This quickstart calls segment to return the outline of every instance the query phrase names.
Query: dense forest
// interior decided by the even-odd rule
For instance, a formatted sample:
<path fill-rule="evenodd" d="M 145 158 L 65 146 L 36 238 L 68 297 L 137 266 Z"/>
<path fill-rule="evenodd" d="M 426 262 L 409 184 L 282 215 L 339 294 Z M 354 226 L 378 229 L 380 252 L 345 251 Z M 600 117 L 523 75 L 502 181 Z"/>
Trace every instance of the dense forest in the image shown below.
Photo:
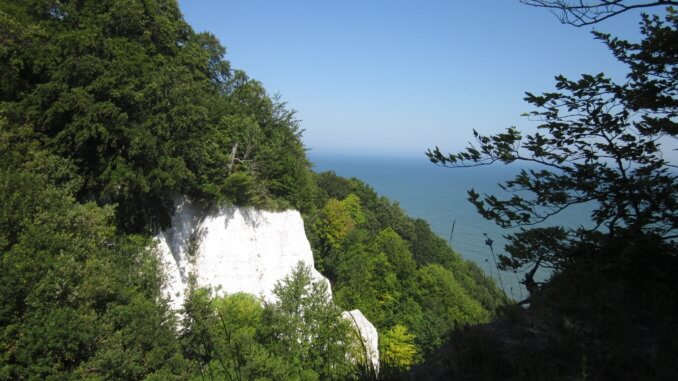
<path fill-rule="evenodd" d="M 408 218 L 397 204 L 377 195 L 370 187 L 356 179 L 345 180 L 331 172 L 316 174 L 318 212 L 307 217 L 307 230 L 316 256 L 316 267 L 331 280 L 337 304 L 345 308 L 359 308 L 379 330 L 382 376 L 394 376 L 422 360 L 443 344 L 447 336 L 457 328 L 488 321 L 507 300 L 494 284 L 475 264 L 461 259 L 444 240 L 433 233 L 425 220 Z"/>
<path fill-rule="evenodd" d="M 375 372 L 365 366 L 356 334 L 341 317 L 341 309 L 360 308 L 380 332 L 381 378 L 397 377 L 434 354 L 456 328 L 490 321 L 507 301 L 490 278 L 449 248 L 422 220 L 409 219 L 400 208 L 359 181 L 343 179 L 332 173 L 313 174 L 301 140 L 301 130 L 292 110 L 242 71 L 231 68 L 222 46 L 211 33 L 196 33 L 183 19 L 175 1 L 125 0 L 89 1 L 26 0 L 0 2 L 0 380 L 47 379 L 147 379 L 310 380 L 375 378 Z M 276 210 L 292 208 L 302 211 L 318 268 L 332 281 L 336 305 L 328 301 L 328 289 L 311 281 L 308 269 L 301 266 L 276 286 L 277 303 L 265 303 L 245 293 L 216 297 L 212 290 L 193 287 L 179 315 L 171 311 L 161 287 L 165 279 L 151 236 L 169 224 L 176 197 L 186 195 L 206 207 L 229 204 Z"/>
<path fill-rule="evenodd" d="M 593 34 L 629 71 L 622 84 L 599 73 L 572 79 L 557 75 L 554 91 L 524 98 L 535 110 L 527 115 L 540 123 L 536 134 L 524 134 L 514 127 L 490 137 L 475 132 L 476 143 L 463 152 L 446 154 L 436 147 L 427 153 L 432 162 L 448 168 L 529 161 L 530 168 L 502 186 L 516 195 L 507 199 L 469 191 L 469 198 L 482 216 L 504 227 L 523 227 L 498 255 L 500 268 L 520 274 L 530 296 L 524 300 L 510 301 L 478 267 L 460 257 L 421 220 L 409 218 L 397 204 L 377 195 L 366 183 L 330 172 L 314 173 L 302 143 L 300 123 L 284 102 L 225 60 L 225 49 L 211 33 L 196 33 L 184 20 L 175 0 L 0 0 L 0 380 L 87 379 L 154 380 L 534 379 L 675 379 L 678 374 L 677 270 L 676 163 L 667 149 L 677 136 L 678 13 L 670 8 L 640 18 L 641 41 L 631 43 L 598 31 Z M 205 208 L 227 204 L 271 210 L 298 209 L 302 214 L 317 268 L 331 281 L 334 303 L 325 284 L 312 282 L 309 269 L 301 264 L 275 287 L 276 302 L 266 303 L 248 294 L 219 295 L 213 290 L 192 286 L 180 313 L 173 312 L 161 290 L 166 279 L 152 236 L 169 225 L 176 198 L 184 195 Z M 578 26 L 596 23 L 631 9 L 625 1 L 582 2 L 523 0 L 526 4 L 554 10 L 562 21 Z M 360 309 L 379 331 L 380 373 L 367 366 L 359 337 L 341 315 L 342 309 Z M 592 202 L 594 230 L 533 227 L 567 207 Z M 647 9 L 675 1 L 647 1 L 632 6 Z M 541 281 L 534 274 L 542 268 L 550 270 L 551 278 Z"/>

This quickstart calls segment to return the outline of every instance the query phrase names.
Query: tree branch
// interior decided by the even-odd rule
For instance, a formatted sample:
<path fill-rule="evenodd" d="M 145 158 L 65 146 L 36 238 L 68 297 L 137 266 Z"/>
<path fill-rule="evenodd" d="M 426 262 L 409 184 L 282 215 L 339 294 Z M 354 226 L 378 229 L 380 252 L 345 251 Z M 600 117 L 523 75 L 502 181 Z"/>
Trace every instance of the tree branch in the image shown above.
<path fill-rule="evenodd" d="M 625 4 L 625 0 L 602 0 L 594 2 L 557 0 L 520 0 L 522 3 L 530 6 L 549 9 L 559 20 L 562 24 L 569 24 L 578 27 L 590 25 L 597 23 L 631 10 L 659 6 L 674 6 L 678 5 L 678 1 L 664 0 L 647 1 L 642 3 L 629 5 Z"/>

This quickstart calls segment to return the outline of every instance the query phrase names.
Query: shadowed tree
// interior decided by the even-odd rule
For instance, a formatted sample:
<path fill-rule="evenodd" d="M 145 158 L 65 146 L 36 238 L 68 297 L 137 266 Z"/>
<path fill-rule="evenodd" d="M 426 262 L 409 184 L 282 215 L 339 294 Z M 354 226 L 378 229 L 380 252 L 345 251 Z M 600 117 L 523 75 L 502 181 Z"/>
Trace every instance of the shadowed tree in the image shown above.
<path fill-rule="evenodd" d="M 586 203 L 593 205 L 592 219 L 595 223 L 595 228 L 552 232 L 537 229 L 527 230 L 509 238 L 512 259 L 502 258 L 504 267 L 516 269 L 532 264 L 537 267 L 549 264 L 553 265 L 566 258 L 553 258 L 575 241 L 585 241 L 600 237 L 595 231 L 606 229 L 606 238 L 656 236 L 669 243 L 677 237 L 678 217 L 676 213 L 678 190 L 674 165 L 664 157 L 661 144 L 676 138 L 678 58 L 678 15 L 670 7 L 664 20 L 644 15 L 641 24 L 642 41 L 636 44 L 614 38 L 602 33 L 594 33 L 597 39 L 602 40 L 619 60 L 629 65 L 630 71 L 627 83 L 617 84 L 602 74 L 584 75 L 579 80 L 571 80 L 560 75 L 555 78 L 557 91 L 538 95 L 527 93 L 525 100 L 538 109 L 526 115 L 540 122 L 537 133 L 523 136 L 514 126 L 497 135 L 485 136 L 474 131 L 476 142 L 460 153 L 445 155 L 437 148 L 426 153 L 432 162 L 445 167 L 469 167 L 501 162 L 508 164 L 515 162 L 531 164 L 532 169 L 524 169 L 513 179 L 503 184 L 502 188 L 513 193 L 512 197 L 503 200 L 493 195 L 481 195 L 471 189 L 468 197 L 482 216 L 504 227 L 529 226 L 541 222 L 571 206 Z M 532 270 L 527 273 L 525 283 L 532 283 Z M 552 254 L 543 256 L 544 249 Z M 543 241 L 546 232 L 549 238 Z"/>
<path fill-rule="evenodd" d="M 485 136 L 473 131 L 477 142 L 457 154 L 444 154 L 437 148 L 427 153 L 432 162 L 445 167 L 470 167 L 496 163 L 522 163 L 525 169 L 501 186 L 512 194 L 503 199 L 469 190 L 469 197 L 482 216 L 504 227 L 529 226 L 508 237 L 507 254 L 500 257 L 503 269 L 526 270 L 524 282 L 530 293 L 528 307 L 511 306 L 493 323 L 454 332 L 442 349 L 427 360 L 412 379 L 676 379 L 675 354 L 678 350 L 675 320 L 678 261 L 677 171 L 674 157 L 668 157 L 666 147 L 675 148 L 677 107 L 678 17 L 670 7 L 665 17 L 643 15 L 641 25 L 642 41 L 636 44 L 594 32 L 629 69 L 626 83 L 617 84 L 602 74 L 584 75 L 576 81 L 558 75 L 555 91 L 538 95 L 527 93 L 526 101 L 538 109 L 526 115 L 540 122 L 536 133 L 525 135 L 513 127 L 500 134 Z M 531 226 L 574 205 L 589 202 L 595 227 L 589 230 Z M 549 280 L 538 284 L 534 273 L 543 266 L 552 270 Z M 523 1 L 557 9 L 566 1 Z M 611 7 L 622 1 L 599 1 Z M 586 1 L 570 2 L 585 7 Z"/>

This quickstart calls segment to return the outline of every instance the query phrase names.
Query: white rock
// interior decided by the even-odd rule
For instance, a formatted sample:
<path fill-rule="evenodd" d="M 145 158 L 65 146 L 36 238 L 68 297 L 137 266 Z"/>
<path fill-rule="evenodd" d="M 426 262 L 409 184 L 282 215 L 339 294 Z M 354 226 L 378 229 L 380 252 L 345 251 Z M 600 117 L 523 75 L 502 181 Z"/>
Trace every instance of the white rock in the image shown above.
<path fill-rule="evenodd" d="M 239 207 L 225 207 L 204 216 L 185 199 L 177 203 L 171 227 L 156 236 L 157 247 L 166 271 L 167 280 L 164 291 L 168 294 L 172 308 L 178 311 L 182 306 L 190 275 L 194 274 L 197 286 L 210 287 L 219 294 L 243 292 L 253 294 L 268 302 L 275 302 L 276 298 L 272 291 L 276 283 L 288 275 L 300 261 L 309 266 L 315 282 L 326 282 L 331 295 L 330 282 L 315 269 L 312 251 L 305 233 L 303 221 L 298 211 L 271 212 Z M 359 330 L 373 367 L 378 370 L 378 338 L 376 328 L 357 310 L 343 313 Z"/>
<path fill-rule="evenodd" d="M 375 374 L 378 374 L 379 370 L 378 332 L 371 322 L 364 316 L 360 310 L 355 309 L 350 311 L 343 311 L 342 316 L 350 322 L 354 328 L 356 328 L 362 339 L 365 352 L 369 361 L 373 368 Z"/>

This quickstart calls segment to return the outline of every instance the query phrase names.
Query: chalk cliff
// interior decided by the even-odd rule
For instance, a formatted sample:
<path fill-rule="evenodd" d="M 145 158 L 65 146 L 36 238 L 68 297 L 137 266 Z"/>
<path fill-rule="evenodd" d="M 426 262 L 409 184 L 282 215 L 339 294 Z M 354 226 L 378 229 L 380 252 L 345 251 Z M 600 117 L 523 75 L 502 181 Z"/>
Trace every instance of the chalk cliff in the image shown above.
<path fill-rule="evenodd" d="M 187 201 L 179 202 L 172 220 L 172 227 L 162 232 L 156 237 L 159 252 L 163 261 L 168 279 L 165 291 L 169 294 L 172 307 L 177 310 L 182 306 L 190 274 L 194 275 L 198 286 L 210 286 L 219 294 L 242 292 L 253 294 L 268 302 L 275 302 L 273 291 L 275 283 L 287 276 L 300 261 L 311 267 L 314 282 L 326 282 L 331 292 L 329 281 L 315 270 L 312 251 L 304 230 L 303 221 L 298 211 L 271 212 L 239 207 L 224 207 L 207 214 L 202 213 Z M 357 309 L 343 314 L 360 333 L 368 356 L 374 368 L 378 369 L 378 340 L 376 328 Z"/>

